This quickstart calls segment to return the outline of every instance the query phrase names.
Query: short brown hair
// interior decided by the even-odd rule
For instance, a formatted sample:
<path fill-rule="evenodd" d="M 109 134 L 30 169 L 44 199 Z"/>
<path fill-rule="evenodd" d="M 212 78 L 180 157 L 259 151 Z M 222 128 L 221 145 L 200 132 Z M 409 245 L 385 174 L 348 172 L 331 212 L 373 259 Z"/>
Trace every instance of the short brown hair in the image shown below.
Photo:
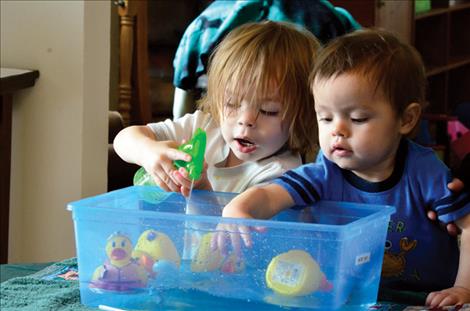
<path fill-rule="evenodd" d="M 288 146 L 290 150 L 304 153 L 316 145 L 317 137 L 313 97 L 309 89 L 308 78 L 313 66 L 316 53 L 320 45 L 312 33 L 295 25 L 284 22 L 265 21 L 258 23 L 248 23 L 238 27 L 229 33 L 216 48 L 210 59 L 208 78 L 207 92 L 199 104 L 202 109 L 210 113 L 220 123 L 221 113 L 225 104 L 227 91 L 231 93 L 230 101 L 236 104 L 245 99 L 255 104 L 259 98 L 269 97 L 274 91 L 278 92 L 282 105 L 281 113 L 284 120 L 289 121 L 289 133 Z"/>
<path fill-rule="evenodd" d="M 326 79 L 346 73 L 360 74 L 369 80 L 375 87 L 375 91 L 381 91 L 399 116 L 409 104 L 414 102 L 424 106 L 425 100 L 426 78 L 424 65 L 418 52 L 411 46 L 402 42 L 393 34 L 384 30 L 376 29 L 361 29 L 332 40 L 325 48 L 320 51 L 310 79 L 310 84 L 312 91 L 314 79 Z"/>

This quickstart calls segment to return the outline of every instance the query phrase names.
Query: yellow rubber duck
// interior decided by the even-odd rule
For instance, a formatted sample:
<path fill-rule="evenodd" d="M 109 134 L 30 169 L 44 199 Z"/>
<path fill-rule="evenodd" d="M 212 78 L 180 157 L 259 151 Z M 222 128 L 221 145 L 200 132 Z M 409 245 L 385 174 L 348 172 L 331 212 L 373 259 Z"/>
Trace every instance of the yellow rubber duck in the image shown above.
<path fill-rule="evenodd" d="M 174 264 L 179 269 L 181 260 L 177 250 L 171 239 L 165 234 L 152 229 L 150 229 L 143 232 L 140 236 L 132 253 L 132 257 L 138 260 L 139 264 L 144 267 L 147 272 L 151 277 L 155 277 L 156 275 L 153 269 L 155 263 L 162 260 L 168 261 Z"/>
<path fill-rule="evenodd" d="M 147 283 L 147 276 L 145 270 L 131 258 L 132 247 L 132 243 L 128 237 L 118 232 L 116 232 L 108 238 L 105 248 L 105 252 L 108 258 L 104 264 L 95 269 L 90 284 L 91 288 L 101 289 L 115 291 L 130 291 L 146 287 Z"/>

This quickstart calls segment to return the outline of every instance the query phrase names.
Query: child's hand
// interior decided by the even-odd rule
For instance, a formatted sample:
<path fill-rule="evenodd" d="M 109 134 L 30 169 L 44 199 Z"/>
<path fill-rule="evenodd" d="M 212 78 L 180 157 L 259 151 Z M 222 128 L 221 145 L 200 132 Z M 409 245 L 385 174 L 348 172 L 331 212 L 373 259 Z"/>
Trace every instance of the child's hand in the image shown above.
<path fill-rule="evenodd" d="M 457 304 L 461 305 L 465 303 L 470 303 L 470 289 L 465 288 L 460 286 L 454 286 L 454 287 L 435 292 L 431 292 L 426 299 L 426 305 L 427 305 L 433 308 L 442 307 L 452 305 L 457 305 Z"/>
<path fill-rule="evenodd" d="M 180 187 L 179 191 L 187 198 L 190 194 L 190 190 L 192 181 L 187 170 L 184 168 L 180 168 L 173 172 L 173 178 L 179 183 Z M 213 190 L 207 176 L 207 164 L 208 163 L 204 162 L 203 170 L 199 179 L 194 181 L 193 189 Z"/>
<path fill-rule="evenodd" d="M 153 178 L 156 184 L 165 191 L 180 192 L 181 182 L 173 176 L 176 169 L 173 162 L 175 160 L 191 161 L 191 156 L 182 151 L 178 150 L 177 148 L 179 144 L 174 141 L 156 141 L 149 152 L 146 153 L 149 155 L 145 158 L 143 167 Z"/>
<path fill-rule="evenodd" d="M 447 185 L 450 190 L 455 193 L 458 194 L 464 189 L 464 185 L 462 181 L 456 178 L 455 178 Z M 450 236 L 457 236 L 460 232 L 459 228 L 457 227 L 455 223 L 452 222 L 445 225 L 445 228 Z M 437 221 L 437 215 L 435 211 L 431 210 L 427 212 L 427 216 L 429 219 L 433 221 Z M 444 224 L 441 224 L 442 227 L 444 227 Z"/>
<path fill-rule="evenodd" d="M 267 231 L 265 227 L 253 227 L 242 225 L 235 224 L 231 224 L 223 223 L 225 224 L 220 224 L 216 227 L 216 231 L 213 236 L 211 242 L 211 250 L 217 250 L 218 248 L 225 257 L 229 252 L 230 247 L 237 258 L 241 258 L 241 250 L 243 245 L 248 248 L 251 248 L 253 244 L 250 231 L 263 232 Z"/>

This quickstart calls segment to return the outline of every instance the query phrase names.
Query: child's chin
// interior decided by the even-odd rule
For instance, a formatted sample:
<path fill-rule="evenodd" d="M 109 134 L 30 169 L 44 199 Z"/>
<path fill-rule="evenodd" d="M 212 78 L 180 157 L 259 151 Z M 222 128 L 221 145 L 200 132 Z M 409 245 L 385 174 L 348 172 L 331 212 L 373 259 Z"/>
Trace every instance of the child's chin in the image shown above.
<path fill-rule="evenodd" d="M 235 154 L 238 159 L 243 162 L 254 162 L 259 160 L 263 158 L 259 155 L 255 153 L 243 153 L 239 151 L 235 153 Z"/>
<path fill-rule="evenodd" d="M 355 166 L 351 165 L 352 164 L 347 162 L 342 159 L 333 159 L 333 161 L 336 165 L 342 169 L 347 170 L 354 170 L 355 168 Z"/>

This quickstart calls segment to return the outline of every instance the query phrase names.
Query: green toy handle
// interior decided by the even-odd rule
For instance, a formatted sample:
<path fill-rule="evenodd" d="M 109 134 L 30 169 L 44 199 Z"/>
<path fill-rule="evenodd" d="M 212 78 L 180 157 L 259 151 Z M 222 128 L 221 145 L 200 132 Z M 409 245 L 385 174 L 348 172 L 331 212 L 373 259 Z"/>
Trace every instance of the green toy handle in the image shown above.
<path fill-rule="evenodd" d="M 184 167 L 188 172 L 189 176 L 192 180 L 196 180 L 200 178 L 203 170 L 204 164 L 204 158 L 206 146 L 206 132 L 199 128 L 195 132 L 191 140 L 186 143 L 179 146 L 178 150 L 182 151 L 190 155 L 192 159 L 188 162 L 181 160 L 175 160 L 174 165 L 178 168 Z"/>
<path fill-rule="evenodd" d="M 199 179 L 202 173 L 204 165 L 204 158 L 206 146 L 206 133 L 203 129 L 198 128 L 195 132 L 191 140 L 186 143 L 179 146 L 178 150 L 182 151 L 190 155 L 192 159 L 188 162 L 181 160 L 177 160 L 173 161 L 175 167 L 179 168 L 183 167 L 188 171 L 189 177 L 193 180 Z M 152 177 L 147 173 L 142 166 L 134 175 L 133 181 L 134 185 L 156 185 Z"/>

